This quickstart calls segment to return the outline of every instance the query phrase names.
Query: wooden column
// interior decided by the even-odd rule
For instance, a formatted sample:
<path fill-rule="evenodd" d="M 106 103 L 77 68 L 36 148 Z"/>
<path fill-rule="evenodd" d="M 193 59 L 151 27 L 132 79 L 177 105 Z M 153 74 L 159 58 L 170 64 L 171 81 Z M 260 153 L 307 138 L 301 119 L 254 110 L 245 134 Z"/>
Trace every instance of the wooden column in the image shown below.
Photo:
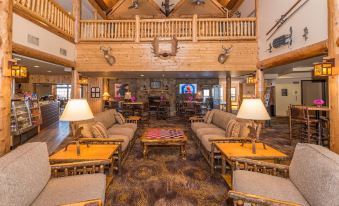
<path fill-rule="evenodd" d="M 136 20 L 136 25 L 135 38 L 135 42 L 140 42 L 140 16 L 137 15 L 135 16 Z"/>
<path fill-rule="evenodd" d="M 10 126 L 11 104 L 11 74 L 10 69 L 9 62 L 12 58 L 12 32 L 13 10 L 13 1 L 4 0 L 0 0 L 0 156 L 2 156 L 10 150 Z"/>
<path fill-rule="evenodd" d="M 194 14 L 193 16 L 192 31 L 193 34 L 192 39 L 193 42 L 197 42 L 198 41 L 197 36 L 198 38 L 198 18 L 197 14 Z"/>
<path fill-rule="evenodd" d="M 330 149 L 335 152 L 339 154 L 339 95 L 339 49 L 336 44 L 336 40 L 339 36 L 339 28 L 338 21 L 339 15 L 338 4 L 337 0 L 328 0 L 328 56 L 331 58 L 335 58 L 336 67 L 335 67 L 333 76 L 329 77 L 328 81 L 329 87 L 329 95 L 330 117 Z"/>
<path fill-rule="evenodd" d="M 73 0 L 73 15 L 75 19 L 74 24 L 75 24 L 74 27 L 75 28 L 74 39 L 75 43 L 78 43 L 80 38 L 80 28 L 81 12 L 81 0 Z"/>
<path fill-rule="evenodd" d="M 245 83 L 239 83 L 239 97 L 238 95 L 239 101 L 239 109 L 241 104 L 242 104 L 243 98 L 243 84 Z"/>
<path fill-rule="evenodd" d="M 231 113 L 232 112 L 231 97 L 231 76 L 229 72 L 227 72 L 226 75 L 226 111 Z"/>
<path fill-rule="evenodd" d="M 257 69 L 256 74 L 255 92 L 255 97 L 258 98 L 262 99 L 263 100 L 264 98 L 265 88 L 264 75 L 262 70 L 261 69 Z"/>
<path fill-rule="evenodd" d="M 80 91 L 79 78 L 79 74 L 74 68 L 72 71 L 71 86 L 72 84 L 71 93 L 71 97 L 72 99 L 76 99 L 80 98 Z"/>

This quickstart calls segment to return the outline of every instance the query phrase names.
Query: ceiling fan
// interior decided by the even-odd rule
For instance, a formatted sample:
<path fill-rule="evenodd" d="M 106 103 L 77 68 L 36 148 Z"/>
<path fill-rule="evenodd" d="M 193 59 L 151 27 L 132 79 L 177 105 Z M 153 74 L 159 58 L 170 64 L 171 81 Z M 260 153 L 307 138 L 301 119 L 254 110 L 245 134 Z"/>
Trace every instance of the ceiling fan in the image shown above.
<path fill-rule="evenodd" d="M 138 9 L 139 7 L 139 1 L 137 0 L 132 0 L 132 4 L 127 8 L 130 9 Z"/>
<path fill-rule="evenodd" d="M 205 0 L 192 0 L 193 5 L 194 4 L 199 5 L 205 4 Z"/>

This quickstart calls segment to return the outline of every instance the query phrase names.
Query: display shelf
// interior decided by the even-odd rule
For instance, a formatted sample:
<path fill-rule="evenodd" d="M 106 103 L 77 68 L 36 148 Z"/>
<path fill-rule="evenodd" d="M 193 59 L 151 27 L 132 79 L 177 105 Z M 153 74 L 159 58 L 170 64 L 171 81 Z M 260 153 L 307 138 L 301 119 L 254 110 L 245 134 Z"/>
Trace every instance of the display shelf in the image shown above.
<path fill-rule="evenodd" d="M 12 134 L 13 133 L 16 135 L 20 134 L 27 130 L 29 128 L 33 126 L 31 120 L 30 111 L 26 101 L 14 100 L 12 100 L 12 106 L 11 125 Z M 24 116 L 25 114 L 26 116 L 26 117 Z"/>

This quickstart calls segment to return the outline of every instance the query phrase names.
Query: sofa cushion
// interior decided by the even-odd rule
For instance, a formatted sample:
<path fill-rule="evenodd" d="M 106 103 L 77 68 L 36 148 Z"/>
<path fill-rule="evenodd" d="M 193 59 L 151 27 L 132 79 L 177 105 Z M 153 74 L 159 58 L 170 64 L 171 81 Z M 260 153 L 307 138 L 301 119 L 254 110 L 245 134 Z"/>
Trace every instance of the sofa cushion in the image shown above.
<path fill-rule="evenodd" d="M 130 139 L 128 140 L 132 140 L 134 136 L 134 132 L 133 129 L 124 127 L 116 127 L 115 125 L 109 129 L 108 130 L 108 135 L 121 135 L 126 136 Z"/>
<path fill-rule="evenodd" d="M 229 121 L 236 118 L 236 115 L 219 110 L 215 110 L 215 112 L 213 116 L 212 123 L 213 124 L 225 130 L 227 126 Z"/>
<path fill-rule="evenodd" d="M 121 124 L 125 124 L 126 122 L 125 117 L 120 113 L 116 112 L 115 114 L 115 118 L 118 123 Z"/>
<path fill-rule="evenodd" d="M 207 121 L 211 113 L 211 111 L 207 111 L 203 118 L 205 123 L 207 123 Z"/>
<path fill-rule="evenodd" d="M 228 123 L 226 130 L 226 136 L 229 137 L 239 137 L 240 133 L 241 126 L 240 122 L 239 122 L 235 119 L 231 119 Z"/>
<path fill-rule="evenodd" d="M 106 110 L 106 111 L 98 113 L 94 115 L 94 119 L 95 121 L 103 123 L 106 128 L 107 129 L 111 127 L 115 122 L 115 118 L 113 114 L 112 116 L 112 111 L 108 110 Z"/>
<path fill-rule="evenodd" d="M 204 128 L 198 129 L 196 134 L 199 139 L 201 140 L 203 135 L 211 134 L 212 135 L 216 135 L 225 136 L 226 134 L 226 132 L 225 131 L 221 129 L 216 127 L 217 128 Z"/>
<path fill-rule="evenodd" d="M 254 123 L 249 120 L 245 120 L 237 119 L 237 120 L 240 124 L 240 132 L 239 137 L 249 137 L 251 130 L 250 132 L 250 127 L 254 126 L 253 125 L 253 124 Z"/>
<path fill-rule="evenodd" d="M 211 152 L 211 148 L 212 142 L 209 141 L 210 138 L 221 138 L 219 139 L 225 138 L 225 139 L 227 138 L 223 135 L 219 135 L 207 134 L 208 135 L 203 135 L 201 138 L 201 142 L 204 147 L 207 151 Z"/>
<path fill-rule="evenodd" d="M 54 206 L 64 204 L 75 203 L 88 200 L 97 199 L 101 199 L 104 204 L 105 199 L 106 179 L 106 175 L 99 173 L 97 174 L 91 174 L 72 176 L 57 178 L 52 178 L 41 193 L 33 203 L 32 206 L 44 206 L 49 205 Z"/>
<path fill-rule="evenodd" d="M 113 125 L 113 127 L 122 128 L 128 128 L 133 129 L 134 133 L 137 129 L 137 124 L 133 123 L 126 123 L 124 124 L 117 124 Z"/>
<path fill-rule="evenodd" d="M 79 128 L 82 127 L 81 133 L 82 137 L 89 138 L 93 138 L 94 136 L 92 132 L 92 127 L 95 123 L 93 120 L 92 122 L 82 123 L 77 124 L 78 129 Z"/>
<path fill-rule="evenodd" d="M 130 138 L 124 135 L 109 135 L 108 138 L 110 139 L 114 139 L 112 140 L 117 139 L 121 140 L 120 139 L 124 140 L 125 141 L 121 143 L 121 150 L 124 151 L 125 151 L 125 150 L 127 147 L 130 141 Z"/>
<path fill-rule="evenodd" d="M 206 118 L 206 122 L 207 124 L 211 124 L 212 122 L 212 121 L 214 114 L 216 111 L 215 109 L 214 109 L 210 111 L 210 113 Z"/>
<path fill-rule="evenodd" d="M 37 142 L 35 143 L 27 143 L 19 147 L 0 158 L 0 205 L 7 206 L 23 206 L 30 205 L 43 189 L 50 178 L 51 172 L 48 156 L 47 145 L 44 143 Z"/>
<path fill-rule="evenodd" d="M 295 150 L 290 167 L 290 178 L 293 183 L 299 190 L 308 201 L 312 205 L 322 206 L 329 205 L 338 205 L 339 201 L 339 155 L 338 155 L 324 147 L 316 145 L 308 144 L 298 144 Z"/>
<path fill-rule="evenodd" d="M 107 138 L 108 136 L 107 130 L 104 125 L 100 122 L 96 122 L 96 123 L 92 125 L 92 132 L 94 137 L 97 138 Z"/>
<path fill-rule="evenodd" d="M 303 196 L 289 179 L 264 174 L 260 173 L 242 170 L 237 170 L 233 172 L 233 190 L 240 192 L 261 196 L 274 199 L 279 200 L 297 203 L 301 204 L 306 206 L 309 205 Z"/>
<path fill-rule="evenodd" d="M 191 124 L 191 128 L 194 133 L 196 133 L 198 129 L 203 128 L 216 128 L 216 126 L 212 124 L 208 124 L 204 122 L 194 122 Z"/>

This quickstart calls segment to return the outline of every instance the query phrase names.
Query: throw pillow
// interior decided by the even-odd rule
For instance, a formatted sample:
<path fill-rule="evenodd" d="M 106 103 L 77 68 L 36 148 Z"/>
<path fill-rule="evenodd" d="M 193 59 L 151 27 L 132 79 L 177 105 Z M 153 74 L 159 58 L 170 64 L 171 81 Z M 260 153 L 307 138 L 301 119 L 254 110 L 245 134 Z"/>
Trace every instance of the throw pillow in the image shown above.
<path fill-rule="evenodd" d="M 108 138 L 107 130 L 106 129 L 104 125 L 100 122 L 96 122 L 96 123 L 92 125 L 92 132 L 95 138 Z"/>
<path fill-rule="evenodd" d="M 207 122 L 205 123 L 211 124 L 213 117 L 214 114 L 216 110 L 212 109 L 214 110 L 211 110 L 209 115 L 207 119 Z"/>
<path fill-rule="evenodd" d="M 204 116 L 203 118 L 205 123 L 207 123 L 208 118 L 211 112 L 212 111 L 207 111 L 207 112 Z"/>
<path fill-rule="evenodd" d="M 115 113 L 115 117 L 118 123 L 121 124 L 121 125 L 126 123 L 126 121 L 124 117 L 121 113 L 117 112 Z"/>
<path fill-rule="evenodd" d="M 78 128 L 82 127 L 81 133 L 82 137 L 87 138 L 92 138 L 94 137 L 92 131 L 92 126 L 95 124 L 93 123 L 85 123 L 81 124 L 78 124 L 77 126 Z"/>
<path fill-rule="evenodd" d="M 235 119 L 231 119 L 228 123 L 226 129 L 226 136 L 229 137 L 239 137 L 241 126 L 240 122 L 239 122 Z"/>

